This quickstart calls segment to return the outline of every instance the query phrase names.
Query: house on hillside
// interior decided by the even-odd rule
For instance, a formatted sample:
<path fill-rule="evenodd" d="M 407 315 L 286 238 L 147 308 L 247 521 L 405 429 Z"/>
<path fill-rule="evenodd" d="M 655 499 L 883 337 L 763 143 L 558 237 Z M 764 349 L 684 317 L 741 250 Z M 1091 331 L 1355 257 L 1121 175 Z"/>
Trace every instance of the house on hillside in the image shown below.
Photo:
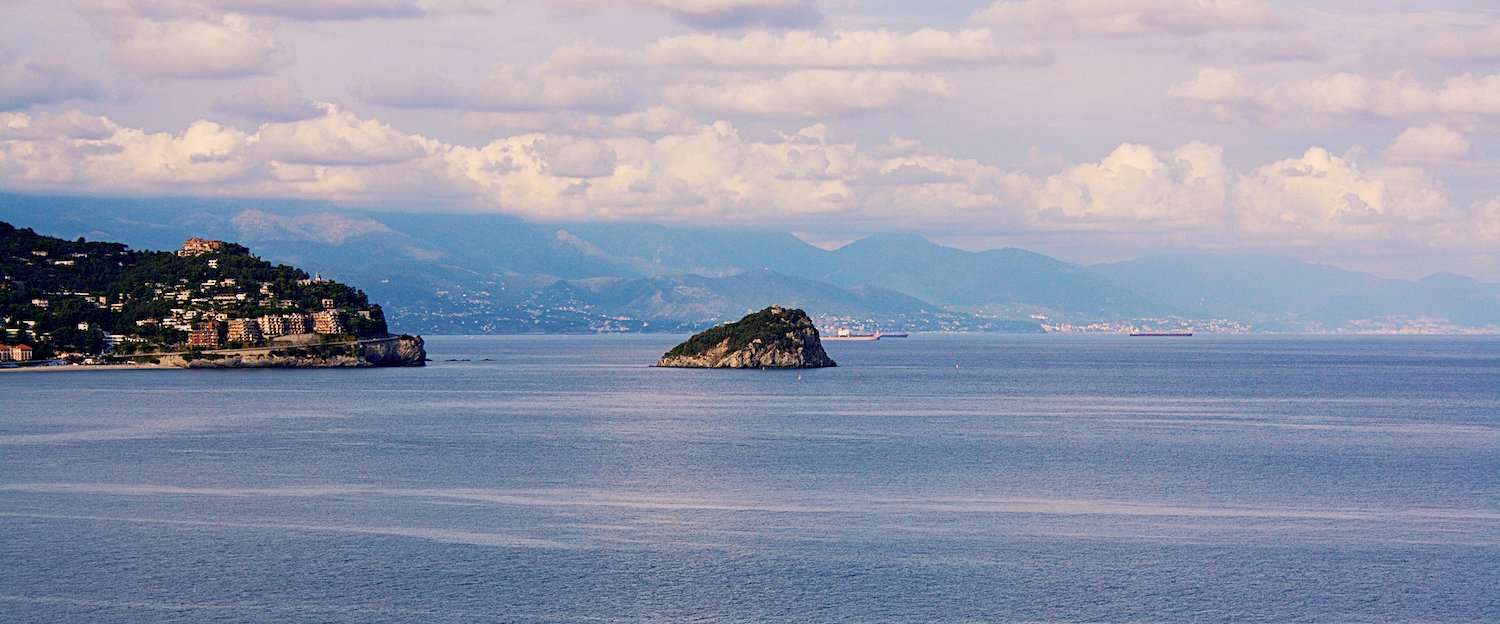
<path fill-rule="evenodd" d="M 195 256 L 207 253 L 225 251 L 227 245 L 224 241 L 208 240 L 195 237 L 186 241 L 177 253 L 178 257 Z"/>

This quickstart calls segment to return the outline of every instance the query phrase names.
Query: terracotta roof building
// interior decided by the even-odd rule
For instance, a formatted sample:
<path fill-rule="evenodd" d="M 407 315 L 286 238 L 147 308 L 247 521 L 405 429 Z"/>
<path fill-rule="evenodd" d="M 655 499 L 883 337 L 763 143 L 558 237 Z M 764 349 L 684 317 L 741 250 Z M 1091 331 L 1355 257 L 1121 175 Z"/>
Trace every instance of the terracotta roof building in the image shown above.
<path fill-rule="evenodd" d="M 206 253 L 222 251 L 226 249 L 226 243 L 222 241 L 202 239 L 195 237 L 188 240 L 183 244 L 182 249 L 176 253 L 180 256 L 194 256 Z"/>

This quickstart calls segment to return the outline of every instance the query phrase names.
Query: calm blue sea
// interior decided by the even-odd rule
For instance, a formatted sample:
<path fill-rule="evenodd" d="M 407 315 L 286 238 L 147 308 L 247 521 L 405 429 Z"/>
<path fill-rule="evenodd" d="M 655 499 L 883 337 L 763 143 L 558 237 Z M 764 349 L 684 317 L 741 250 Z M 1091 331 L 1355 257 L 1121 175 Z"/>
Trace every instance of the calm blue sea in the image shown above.
<path fill-rule="evenodd" d="M 432 337 L 425 369 L 212 371 L 29 372 L 0 374 L 0 622 L 1205 622 L 1500 623 L 1500 337 L 1218 337 L 914 336 L 905 340 L 827 343 L 840 368 L 803 371 L 702 371 L 649 367 L 679 336 Z"/>

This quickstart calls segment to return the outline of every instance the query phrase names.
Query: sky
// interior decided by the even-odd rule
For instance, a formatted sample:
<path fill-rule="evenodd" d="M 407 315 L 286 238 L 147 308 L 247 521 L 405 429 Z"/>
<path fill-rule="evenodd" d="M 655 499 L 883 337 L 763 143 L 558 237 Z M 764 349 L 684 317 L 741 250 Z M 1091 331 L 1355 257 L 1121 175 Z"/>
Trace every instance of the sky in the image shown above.
<path fill-rule="evenodd" d="M 790 231 L 825 247 L 880 232 L 911 232 L 966 249 L 1018 247 L 1085 264 L 1196 250 L 1270 252 L 1406 280 L 1444 271 L 1500 282 L 1500 9 L 1492 1 L 1032 0 L 917 2 L 830 0 L 0 0 L 0 191 L 91 196 L 305 198 L 361 209 L 447 213 L 496 212 L 542 221 L 623 220 Z"/>

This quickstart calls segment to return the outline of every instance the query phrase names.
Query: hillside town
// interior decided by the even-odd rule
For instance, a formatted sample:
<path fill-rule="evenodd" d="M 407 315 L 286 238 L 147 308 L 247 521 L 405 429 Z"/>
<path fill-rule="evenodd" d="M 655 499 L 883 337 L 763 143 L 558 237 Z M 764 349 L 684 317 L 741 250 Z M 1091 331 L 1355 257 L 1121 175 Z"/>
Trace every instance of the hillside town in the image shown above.
<path fill-rule="evenodd" d="M 226 348 L 243 348 L 285 343 L 308 344 L 338 339 L 386 335 L 385 319 L 379 305 L 373 305 L 356 289 L 287 266 L 274 266 L 250 254 L 245 247 L 222 241 L 191 238 L 173 252 L 133 252 L 117 244 L 53 239 L 6 226 L 0 278 L 0 362 L 11 365 L 47 360 L 79 361 Z"/>

